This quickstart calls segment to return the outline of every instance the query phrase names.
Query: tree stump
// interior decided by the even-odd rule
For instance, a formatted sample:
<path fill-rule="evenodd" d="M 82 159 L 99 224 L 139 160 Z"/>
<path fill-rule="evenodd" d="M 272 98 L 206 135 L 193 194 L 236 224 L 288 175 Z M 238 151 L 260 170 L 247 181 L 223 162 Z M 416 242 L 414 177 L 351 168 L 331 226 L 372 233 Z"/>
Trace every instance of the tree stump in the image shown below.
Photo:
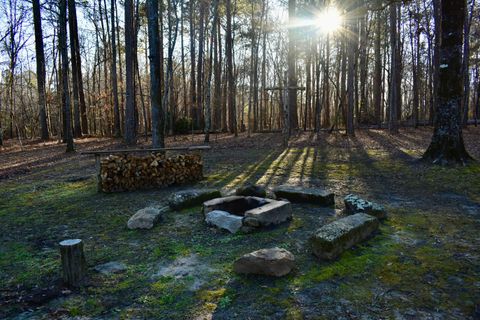
<path fill-rule="evenodd" d="M 62 266 L 62 270 L 63 280 L 66 285 L 70 287 L 79 287 L 85 275 L 86 271 L 86 264 L 83 249 L 83 243 L 81 239 L 69 239 L 60 242 L 60 249 Z"/>

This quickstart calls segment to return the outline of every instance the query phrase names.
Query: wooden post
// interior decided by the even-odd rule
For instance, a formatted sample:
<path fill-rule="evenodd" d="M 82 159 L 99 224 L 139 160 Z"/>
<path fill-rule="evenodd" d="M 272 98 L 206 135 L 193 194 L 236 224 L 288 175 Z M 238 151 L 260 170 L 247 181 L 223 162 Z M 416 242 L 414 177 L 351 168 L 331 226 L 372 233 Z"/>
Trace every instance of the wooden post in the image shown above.
<path fill-rule="evenodd" d="M 86 264 L 83 249 L 83 243 L 81 239 L 70 239 L 59 242 L 60 248 L 62 267 L 62 273 L 64 282 L 67 286 L 72 287 L 79 287 L 85 275 L 86 271 Z"/>

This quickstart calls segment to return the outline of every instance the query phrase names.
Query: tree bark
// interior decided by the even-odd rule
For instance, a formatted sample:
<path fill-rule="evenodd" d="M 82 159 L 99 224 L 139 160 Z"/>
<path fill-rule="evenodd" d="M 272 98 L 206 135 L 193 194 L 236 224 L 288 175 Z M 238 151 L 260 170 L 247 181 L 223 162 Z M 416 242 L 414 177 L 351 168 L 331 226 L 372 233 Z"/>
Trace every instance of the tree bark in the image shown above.
<path fill-rule="evenodd" d="M 358 23 L 357 19 L 353 19 L 349 23 L 349 30 L 351 31 L 349 35 L 348 63 L 347 84 L 347 93 L 348 97 L 347 112 L 347 116 L 346 131 L 347 135 L 351 136 L 355 136 L 354 127 L 354 112 L 355 106 L 358 102 L 355 98 L 355 78 L 357 62 L 358 40 Z M 354 2 L 354 6 L 353 10 L 357 8 L 357 0 Z"/>
<path fill-rule="evenodd" d="M 393 2 L 390 6 L 390 38 L 391 48 L 390 71 L 390 77 L 389 100 L 389 132 L 394 134 L 398 132 L 398 119 L 397 115 L 398 107 L 398 99 L 397 95 L 399 94 L 397 82 L 399 79 L 397 78 L 398 74 L 397 70 L 398 66 L 397 59 L 398 50 L 397 21 L 397 4 Z"/>
<path fill-rule="evenodd" d="M 114 118 L 114 136 L 118 138 L 121 136 L 120 111 L 119 107 L 118 92 L 117 72 L 116 59 L 117 59 L 116 52 L 117 48 L 116 47 L 116 37 L 115 32 L 116 34 L 115 19 L 115 0 L 111 0 L 111 13 L 112 37 L 111 35 L 112 42 L 111 47 L 112 45 L 111 70 L 112 92 L 113 96 Z"/>
<path fill-rule="evenodd" d="M 42 31 L 40 7 L 39 0 L 33 0 L 32 2 L 33 6 L 35 39 L 37 82 L 38 97 L 39 115 L 40 124 L 41 140 L 48 140 L 49 138 L 46 110 L 46 103 L 45 80 L 45 63 L 44 48 Z"/>
<path fill-rule="evenodd" d="M 135 73 L 134 62 L 135 58 L 134 53 L 134 37 L 135 37 L 133 16 L 134 10 L 133 0 L 125 0 L 125 57 L 126 73 L 126 94 L 125 129 L 125 142 L 129 145 L 136 145 L 136 126 L 135 103 L 135 92 L 134 83 Z"/>
<path fill-rule="evenodd" d="M 475 13 L 475 0 L 472 0 L 470 14 L 468 12 L 468 5 L 465 6 L 466 14 L 465 12 L 464 35 L 463 58 L 462 70 L 463 76 L 464 90 L 462 102 L 462 108 L 463 112 L 462 121 L 462 126 L 467 127 L 470 96 L 470 75 L 469 71 L 470 55 L 470 32 L 474 11 Z"/>
<path fill-rule="evenodd" d="M 68 0 L 68 20 L 70 35 L 70 50 L 71 54 L 72 76 L 72 90 L 73 104 L 74 126 L 74 137 L 78 138 L 82 136 L 82 132 L 80 116 L 79 91 L 78 87 L 81 80 L 78 75 L 77 62 L 77 54 L 75 38 L 78 37 L 78 32 L 76 22 L 76 9 L 74 0 Z"/>
<path fill-rule="evenodd" d="M 66 152 L 74 152 L 74 147 L 71 122 L 71 115 L 70 98 L 69 91 L 68 68 L 67 36 L 67 28 L 66 24 L 67 8 L 66 0 L 59 0 L 59 50 L 61 57 L 61 61 L 62 69 L 61 73 L 62 83 L 62 102 L 65 118 L 65 138 L 67 145 Z"/>
<path fill-rule="evenodd" d="M 294 27 L 290 27 L 288 30 L 288 55 L 287 59 L 288 69 L 288 105 L 290 117 L 290 130 L 298 128 L 297 105 L 297 90 L 294 88 L 297 86 L 296 67 L 296 31 Z M 288 0 L 288 8 L 289 22 L 293 25 L 296 18 L 296 0 Z"/>
<path fill-rule="evenodd" d="M 204 110 L 203 106 L 203 102 L 204 77 L 204 55 L 205 31 L 205 17 L 207 9 L 207 4 L 205 0 L 200 0 L 199 7 L 200 5 L 199 28 L 198 48 L 197 69 L 197 95 L 196 93 L 197 103 L 196 110 L 197 114 L 196 118 L 198 127 L 201 128 L 204 120 L 203 114 Z"/>
<path fill-rule="evenodd" d="M 195 61 L 195 25 L 194 20 L 195 0 L 190 0 L 189 9 L 190 48 L 190 100 L 191 98 L 190 105 L 190 111 L 192 123 L 192 127 L 199 127 L 199 123 L 197 107 L 196 88 Z"/>
<path fill-rule="evenodd" d="M 159 52 L 159 34 L 158 11 L 158 0 L 148 0 L 147 3 L 148 29 L 149 53 L 150 67 L 150 96 L 152 119 L 152 148 L 164 148 L 164 114 L 161 103 L 161 87 L 160 64 L 161 64 Z"/>
<path fill-rule="evenodd" d="M 83 244 L 82 240 L 78 239 L 71 239 L 60 242 L 60 248 L 62 268 L 63 281 L 67 286 L 75 288 L 81 285 L 86 273 L 86 263 L 84 254 L 83 249 Z"/>
<path fill-rule="evenodd" d="M 209 143 L 210 132 L 211 126 L 211 87 L 212 73 L 213 55 L 213 51 L 217 49 L 213 46 L 216 35 L 215 31 L 217 27 L 218 11 L 218 6 L 219 0 L 213 0 L 212 4 L 213 12 L 212 11 L 213 16 L 212 27 L 210 37 L 211 37 L 210 44 L 210 49 L 208 66 L 209 66 L 208 70 L 206 90 L 205 109 L 205 133 L 204 142 Z"/>
<path fill-rule="evenodd" d="M 448 0 L 441 0 L 441 38 L 439 52 L 440 65 L 439 66 L 439 86 L 436 109 L 436 113 L 433 137 L 430 145 L 423 156 L 424 159 L 435 164 L 439 164 L 444 165 L 457 163 L 464 164 L 471 159 L 464 146 L 461 123 L 460 124 L 461 114 L 462 84 L 462 73 L 463 29 L 465 18 L 465 11 L 466 1 Z"/>
<path fill-rule="evenodd" d="M 374 69 L 373 92 L 373 101 L 375 113 L 375 120 L 377 124 L 378 128 L 381 128 L 382 119 L 381 118 L 382 90 L 382 67 L 381 44 L 381 38 L 382 26 L 383 24 L 381 11 L 379 10 L 376 14 L 376 31 L 374 45 L 374 54 L 375 60 Z"/>
<path fill-rule="evenodd" d="M 233 61 L 233 48 L 232 25 L 231 0 L 226 0 L 226 48 L 227 70 L 228 92 L 228 99 L 229 121 L 229 128 L 230 132 L 236 136 L 238 135 L 237 128 L 236 106 L 235 103 L 235 83 Z"/>

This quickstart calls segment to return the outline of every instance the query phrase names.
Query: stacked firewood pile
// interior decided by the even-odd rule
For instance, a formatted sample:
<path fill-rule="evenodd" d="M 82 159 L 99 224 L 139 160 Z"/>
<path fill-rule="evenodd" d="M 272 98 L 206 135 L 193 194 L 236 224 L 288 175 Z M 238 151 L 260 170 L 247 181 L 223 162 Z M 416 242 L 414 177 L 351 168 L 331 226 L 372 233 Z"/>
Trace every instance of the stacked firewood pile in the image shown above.
<path fill-rule="evenodd" d="M 147 156 L 121 155 L 111 155 L 106 158 L 101 160 L 100 166 L 99 185 L 101 191 L 106 192 L 116 192 L 151 188 L 156 187 L 163 187 L 175 184 L 179 184 L 196 181 L 203 178 L 203 165 L 201 155 L 196 153 L 167 157 L 163 154 L 159 153 L 153 153 Z"/>

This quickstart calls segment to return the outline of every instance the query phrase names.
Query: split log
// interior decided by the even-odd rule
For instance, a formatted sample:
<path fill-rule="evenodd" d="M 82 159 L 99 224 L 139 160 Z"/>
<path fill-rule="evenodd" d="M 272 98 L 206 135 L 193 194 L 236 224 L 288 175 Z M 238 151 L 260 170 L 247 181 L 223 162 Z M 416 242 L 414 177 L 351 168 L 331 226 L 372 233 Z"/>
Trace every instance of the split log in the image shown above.
<path fill-rule="evenodd" d="M 60 242 L 60 249 L 62 266 L 62 270 L 63 280 L 66 285 L 70 287 L 79 287 L 86 273 L 86 263 L 83 250 L 83 243 L 81 239 L 69 239 Z"/>

